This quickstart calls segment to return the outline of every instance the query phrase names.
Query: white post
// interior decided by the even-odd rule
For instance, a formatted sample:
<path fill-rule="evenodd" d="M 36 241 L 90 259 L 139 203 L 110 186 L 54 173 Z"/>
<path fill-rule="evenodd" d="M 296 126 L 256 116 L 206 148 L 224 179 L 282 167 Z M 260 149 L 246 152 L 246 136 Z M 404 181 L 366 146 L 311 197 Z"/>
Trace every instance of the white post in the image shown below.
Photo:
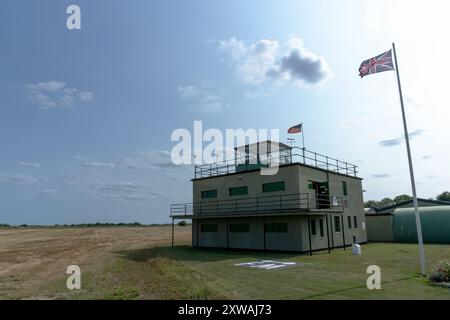
<path fill-rule="evenodd" d="M 423 241 L 419 210 L 416 189 L 412 160 L 409 140 L 409 136 L 408 132 L 403 99 L 399 73 L 397 57 L 396 52 L 395 45 L 396 44 L 392 43 L 395 62 L 395 67 L 397 75 L 398 84 L 400 99 L 403 122 L 405 139 L 407 151 L 408 160 L 409 164 L 410 176 L 413 196 L 413 200 L 415 211 L 415 215 L 417 234 L 419 246 L 420 262 L 421 274 L 426 275 L 425 255 Z"/>
<path fill-rule="evenodd" d="M 305 149 L 304 134 L 304 126 L 302 122 L 301 126 L 302 140 L 303 149 L 302 147 L 303 153 L 303 163 L 306 163 L 305 156 Z"/>

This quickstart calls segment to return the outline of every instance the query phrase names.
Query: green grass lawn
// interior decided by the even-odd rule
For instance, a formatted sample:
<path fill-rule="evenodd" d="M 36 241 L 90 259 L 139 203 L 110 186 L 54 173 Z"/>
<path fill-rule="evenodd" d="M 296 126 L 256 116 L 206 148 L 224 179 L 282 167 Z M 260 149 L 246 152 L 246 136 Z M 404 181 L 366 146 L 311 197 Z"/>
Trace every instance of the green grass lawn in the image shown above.
<path fill-rule="evenodd" d="M 351 256 L 351 250 L 336 249 L 329 254 L 325 251 L 316 253 L 312 256 L 304 255 L 273 253 L 262 253 L 205 249 L 195 249 L 188 246 L 158 247 L 139 250 L 118 252 L 115 260 L 100 273 L 84 275 L 84 289 L 66 298 L 135 299 L 367 299 L 450 299 L 450 289 L 431 286 L 426 278 L 418 276 L 418 245 L 408 244 L 370 244 L 362 246 L 362 256 Z M 255 261 L 260 259 L 297 262 L 297 266 L 276 270 L 268 270 L 234 266 L 238 263 Z M 450 245 L 426 245 L 427 260 L 429 271 L 440 258 L 450 258 Z M 381 290 L 368 290 L 366 286 L 367 277 L 366 270 L 368 266 L 375 264 L 381 268 L 382 278 Z M 56 284 L 63 290 L 64 284 Z"/>

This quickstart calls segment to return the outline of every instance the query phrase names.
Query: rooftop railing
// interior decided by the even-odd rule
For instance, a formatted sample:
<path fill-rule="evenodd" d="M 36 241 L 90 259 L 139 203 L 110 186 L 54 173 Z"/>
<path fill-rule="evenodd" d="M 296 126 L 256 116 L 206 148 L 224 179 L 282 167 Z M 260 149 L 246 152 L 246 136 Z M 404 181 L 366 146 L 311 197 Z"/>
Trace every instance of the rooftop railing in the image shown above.
<path fill-rule="evenodd" d="M 204 178 L 254 170 L 271 166 L 283 166 L 295 163 L 299 163 L 337 173 L 353 176 L 357 177 L 357 166 L 334 158 L 304 149 L 296 147 L 295 146 L 287 156 L 286 153 L 279 154 L 279 153 L 270 155 L 265 161 L 249 161 L 249 159 L 244 157 L 238 159 L 234 159 L 221 162 L 195 166 L 195 179 Z"/>
<path fill-rule="evenodd" d="M 328 210 L 344 211 L 344 201 L 343 197 L 320 195 L 316 195 L 305 193 L 294 194 L 267 196 L 258 197 L 210 201 L 176 204 L 171 204 L 171 216 L 187 216 L 189 215 L 200 216 L 234 215 L 251 214 L 278 213 L 285 213 L 298 211 L 319 210 L 330 211 Z"/>

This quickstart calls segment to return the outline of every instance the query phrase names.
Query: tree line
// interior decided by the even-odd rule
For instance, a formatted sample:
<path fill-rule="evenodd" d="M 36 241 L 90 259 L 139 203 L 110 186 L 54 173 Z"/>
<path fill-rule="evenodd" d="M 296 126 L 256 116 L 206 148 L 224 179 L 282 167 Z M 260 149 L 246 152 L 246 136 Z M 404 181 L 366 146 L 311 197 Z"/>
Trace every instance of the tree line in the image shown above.
<path fill-rule="evenodd" d="M 392 199 L 393 198 L 383 198 L 382 200 L 378 201 L 373 200 L 369 200 L 364 203 L 365 208 L 372 207 L 380 208 L 412 200 L 414 198 L 413 197 L 407 194 L 403 194 L 397 196 Z M 431 198 L 428 200 L 434 200 L 445 201 L 450 202 L 450 192 L 448 191 L 444 191 L 444 192 L 440 194 L 435 198 Z"/>
<path fill-rule="evenodd" d="M 168 224 L 143 224 L 138 222 L 128 223 L 120 222 L 122 223 L 102 223 L 98 222 L 97 223 L 93 223 L 71 224 L 65 224 L 43 225 L 33 225 L 23 224 L 14 226 L 7 224 L 0 224 L 0 228 L 14 227 L 25 228 L 31 227 L 38 228 L 47 228 L 56 227 L 54 228 L 63 227 L 78 227 L 82 228 L 99 227 L 133 227 L 156 226 L 163 226 Z"/>

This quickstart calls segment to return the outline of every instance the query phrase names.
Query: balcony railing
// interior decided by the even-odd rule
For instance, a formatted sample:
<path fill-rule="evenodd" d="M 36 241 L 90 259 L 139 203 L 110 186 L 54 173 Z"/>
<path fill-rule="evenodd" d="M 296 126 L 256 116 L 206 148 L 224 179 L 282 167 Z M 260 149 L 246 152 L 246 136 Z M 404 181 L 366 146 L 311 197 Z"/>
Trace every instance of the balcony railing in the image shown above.
<path fill-rule="evenodd" d="M 252 162 L 244 158 L 234 159 L 216 163 L 200 165 L 195 166 L 195 179 L 217 176 L 233 173 L 249 171 L 276 165 L 282 166 L 294 163 L 299 163 L 342 174 L 357 176 L 357 166 L 352 164 L 317 153 L 302 148 L 294 147 L 289 155 L 283 154 L 274 154 L 269 156 L 264 163 L 256 161 Z"/>
<path fill-rule="evenodd" d="M 209 201 L 192 203 L 174 204 L 171 205 L 171 216 L 180 216 L 184 215 L 205 216 L 229 215 L 275 213 L 282 213 L 299 211 L 318 210 L 330 211 L 329 210 L 344 211 L 344 204 L 343 197 L 318 195 L 314 195 L 306 193 L 293 194 L 270 196 L 224 200 Z"/>

